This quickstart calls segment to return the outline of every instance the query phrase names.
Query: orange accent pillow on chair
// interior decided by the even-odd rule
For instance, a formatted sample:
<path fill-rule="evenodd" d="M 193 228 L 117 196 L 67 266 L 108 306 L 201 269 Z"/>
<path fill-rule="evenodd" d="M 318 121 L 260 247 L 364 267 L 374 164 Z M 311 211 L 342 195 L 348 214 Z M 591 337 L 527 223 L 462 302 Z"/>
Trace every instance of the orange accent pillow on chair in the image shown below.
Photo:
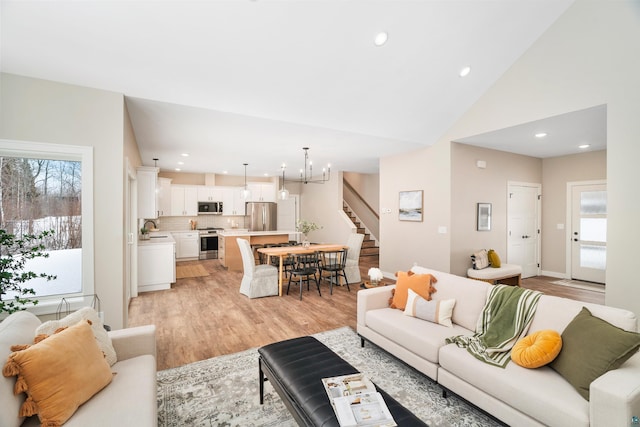
<path fill-rule="evenodd" d="M 390 307 L 402 310 L 404 310 L 406 306 L 408 297 L 408 289 L 411 289 L 426 300 L 431 301 L 431 294 L 436 292 L 436 289 L 431 285 L 437 282 L 436 278 L 430 274 L 415 274 L 411 271 L 407 272 L 400 271 L 396 273 L 397 279 L 396 287 L 390 302 Z"/>

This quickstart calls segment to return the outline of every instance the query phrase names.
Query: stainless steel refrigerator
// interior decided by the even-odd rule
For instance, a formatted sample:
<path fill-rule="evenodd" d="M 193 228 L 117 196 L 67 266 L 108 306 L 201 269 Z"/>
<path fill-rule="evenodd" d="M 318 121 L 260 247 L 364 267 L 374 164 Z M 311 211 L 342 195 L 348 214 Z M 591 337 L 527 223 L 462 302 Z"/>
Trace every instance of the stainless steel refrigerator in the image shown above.
<path fill-rule="evenodd" d="M 277 229 L 277 204 L 273 202 L 246 202 L 246 211 L 249 221 L 249 231 L 269 231 Z"/>

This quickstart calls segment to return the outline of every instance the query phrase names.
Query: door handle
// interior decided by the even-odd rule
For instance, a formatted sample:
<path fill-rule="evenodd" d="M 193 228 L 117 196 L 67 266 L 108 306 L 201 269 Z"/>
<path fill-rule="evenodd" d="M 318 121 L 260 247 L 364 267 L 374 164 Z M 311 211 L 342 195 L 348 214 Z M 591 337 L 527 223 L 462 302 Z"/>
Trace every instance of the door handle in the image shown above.
<path fill-rule="evenodd" d="M 577 238 L 572 239 L 576 242 L 577 242 L 580 240 Z"/>

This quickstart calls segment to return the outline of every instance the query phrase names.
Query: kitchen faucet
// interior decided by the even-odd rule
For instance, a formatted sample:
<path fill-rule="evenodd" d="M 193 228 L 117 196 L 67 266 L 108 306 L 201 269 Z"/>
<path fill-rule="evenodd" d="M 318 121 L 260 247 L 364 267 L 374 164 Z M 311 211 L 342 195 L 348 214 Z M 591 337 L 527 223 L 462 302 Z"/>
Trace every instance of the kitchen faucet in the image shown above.
<path fill-rule="evenodd" d="M 151 222 L 153 224 L 153 228 L 154 230 L 158 228 L 157 227 L 156 223 L 152 220 L 146 220 L 143 225 L 143 228 L 146 228 L 147 223 Z"/>

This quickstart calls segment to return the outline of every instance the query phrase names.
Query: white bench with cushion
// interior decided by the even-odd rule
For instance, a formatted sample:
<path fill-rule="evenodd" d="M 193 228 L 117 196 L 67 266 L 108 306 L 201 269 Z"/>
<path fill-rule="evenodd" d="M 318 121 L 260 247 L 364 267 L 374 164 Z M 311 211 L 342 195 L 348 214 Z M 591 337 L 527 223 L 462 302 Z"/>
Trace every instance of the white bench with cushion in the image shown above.
<path fill-rule="evenodd" d="M 520 287 L 522 270 L 521 266 L 513 264 L 501 264 L 501 266 L 497 268 L 489 267 L 479 270 L 471 268 L 467 269 L 467 277 L 488 282 L 492 284 L 500 283 L 512 285 Z"/>

